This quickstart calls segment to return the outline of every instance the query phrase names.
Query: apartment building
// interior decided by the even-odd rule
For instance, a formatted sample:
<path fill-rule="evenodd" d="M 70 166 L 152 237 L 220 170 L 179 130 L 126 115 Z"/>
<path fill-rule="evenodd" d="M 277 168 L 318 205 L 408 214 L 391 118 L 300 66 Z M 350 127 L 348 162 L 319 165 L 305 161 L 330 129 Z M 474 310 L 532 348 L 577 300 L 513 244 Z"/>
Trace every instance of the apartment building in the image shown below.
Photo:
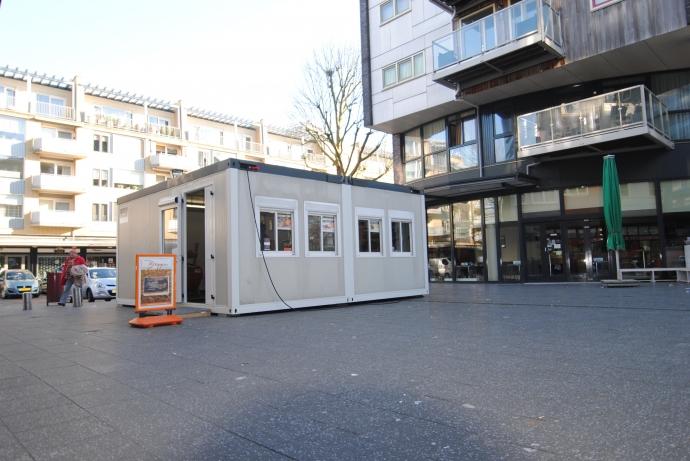
<path fill-rule="evenodd" d="M 490 282 L 593 281 L 615 274 L 614 260 L 606 249 L 601 192 L 602 156 L 616 153 L 620 179 L 626 249 L 621 256 L 622 268 L 686 266 L 682 245 L 690 235 L 690 3 L 682 0 L 360 0 L 366 125 L 393 134 L 395 182 L 409 185 L 426 193 L 428 236 L 429 276 L 432 281 Z"/>
<path fill-rule="evenodd" d="M 319 149 L 297 130 L 277 127 L 171 102 L 82 83 L 76 78 L 71 80 L 0 66 L 0 268 L 26 268 L 41 276 L 60 265 L 69 246 L 77 246 L 92 264 L 115 265 L 117 199 L 129 193 L 220 160 L 236 158 L 306 169 L 305 158 L 312 169 L 330 169 Z"/>

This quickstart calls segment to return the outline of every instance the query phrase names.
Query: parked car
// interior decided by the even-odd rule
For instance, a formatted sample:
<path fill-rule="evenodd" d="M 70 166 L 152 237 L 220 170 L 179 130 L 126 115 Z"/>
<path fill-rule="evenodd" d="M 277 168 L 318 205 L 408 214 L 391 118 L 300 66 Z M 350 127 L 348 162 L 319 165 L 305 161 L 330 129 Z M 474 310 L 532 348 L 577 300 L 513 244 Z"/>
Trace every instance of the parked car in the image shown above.
<path fill-rule="evenodd" d="M 116 283 L 117 269 L 109 267 L 98 267 L 94 268 L 89 268 L 88 273 L 87 281 L 83 288 L 84 297 L 92 302 L 96 299 L 102 299 L 109 301 L 116 297 Z"/>
<path fill-rule="evenodd" d="M 11 270 L 7 270 L 0 273 L 0 295 L 4 300 L 11 296 L 20 296 L 24 293 L 31 292 L 33 297 L 38 297 L 40 293 L 39 282 L 29 270 L 19 270 L 13 269 Z"/>

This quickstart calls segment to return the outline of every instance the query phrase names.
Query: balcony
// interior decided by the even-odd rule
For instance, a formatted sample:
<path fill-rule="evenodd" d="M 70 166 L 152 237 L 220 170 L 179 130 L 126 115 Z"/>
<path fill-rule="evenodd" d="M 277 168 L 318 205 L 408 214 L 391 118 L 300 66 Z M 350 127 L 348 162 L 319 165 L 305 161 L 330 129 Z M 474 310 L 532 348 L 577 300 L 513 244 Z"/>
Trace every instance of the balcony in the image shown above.
<path fill-rule="evenodd" d="M 86 185 L 83 179 L 76 176 L 66 175 L 40 174 L 41 175 L 32 176 L 31 181 L 32 190 L 41 193 L 56 193 L 68 195 L 70 194 L 74 195 L 84 193 L 86 190 Z"/>
<path fill-rule="evenodd" d="M 73 120 L 74 113 L 72 107 L 61 105 L 52 104 L 43 102 L 37 102 L 36 107 L 36 114 L 44 117 L 60 119 Z"/>
<path fill-rule="evenodd" d="M 74 139 L 67 139 L 48 137 L 43 137 L 39 138 L 34 138 L 32 144 L 34 153 L 49 156 L 53 158 L 68 159 L 66 160 L 82 159 L 87 157 L 87 148 Z"/>
<path fill-rule="evenodd" d="M 173 155 L 161 153 L 156 153 L 158 154 L 149 155 L 148 158 L 152 169 L 163 170 L 181 170 L 186 172 L 194 170 L 198 168 L 198 165 L 190 159 L 181 155 Z"/>
<path fill-rule="evenodd" d="M 264 158 L 264 148 L 262 144 L 257 142 L 249 141 L 238 141 L 238 151 L 246 156 L 250 156 L 260 158 Z"/>
<path fill-rule="evenodd" d="M 457 85 L 465 87 L 477 84 L 499 76 L 564 56 L 562 45 L 560 14 L 553 9 L 548 0 L 523 0 L 523 1 L 467 25 L 440 39 L 433 42 L 432 49 L 434 72 L 433 78 L 436 82 L 455 89 Z"/>
<path fill-rule="evenodd" d="M 669 136 L 669 121 L 668 110 L 646 86 L 641 85 L 518 116 L 519 158 L 559 151 L 588 150 L 610 152 L 656 147 L 671 149 L 674 145 Z"/>
<path fill-rule="evenodd" d="M 0 109 L 14 109 L 16 104 L 15 95 L 11 93 L 6 93 L 0 92 Z"/>
<path fill-rule="evenodd" d="M 180 129 L 169 125 L 147 124 L 147 133 L 158 136 L 167 137 L 180 138 Z"/>
<path fill-rule="evenodd" d="M 81 220 L 74 211 L 51 211 L 43 210 L 41 211 L 35 211 L 30 213 L 30 221 L 33 226 L 50 227 L 79 228 L 84 226 Z"/>

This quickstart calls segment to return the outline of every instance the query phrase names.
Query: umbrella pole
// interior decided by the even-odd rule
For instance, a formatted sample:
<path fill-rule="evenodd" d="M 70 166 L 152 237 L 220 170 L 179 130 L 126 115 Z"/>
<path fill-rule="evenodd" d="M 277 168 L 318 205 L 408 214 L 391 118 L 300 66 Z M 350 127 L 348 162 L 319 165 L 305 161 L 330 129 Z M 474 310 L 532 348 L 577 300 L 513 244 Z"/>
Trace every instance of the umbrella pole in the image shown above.
<path fill-rule="evenodd" d="M 619 250 L 615 250 L 616 266 L 617 274 L 617 278 L 618 280 L 622 280 L 622 275 L 620 271 L 619 252 Z"/>

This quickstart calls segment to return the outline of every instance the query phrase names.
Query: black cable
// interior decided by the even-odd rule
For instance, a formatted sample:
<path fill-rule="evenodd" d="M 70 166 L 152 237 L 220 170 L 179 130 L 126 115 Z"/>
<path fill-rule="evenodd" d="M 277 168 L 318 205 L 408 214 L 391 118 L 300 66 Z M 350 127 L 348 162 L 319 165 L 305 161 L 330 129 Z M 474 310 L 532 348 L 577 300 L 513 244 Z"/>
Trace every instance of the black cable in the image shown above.
<path fill-rule="evenodd" d="M 251 205 L 251 211 L 256 231 L 257 239 L 259 247 L 268 278 L 270 282 L 275 293 L 282 303 L 289 309 L 294 310 L 294 308 L 287 303 L 282 297 L 278 291 L 273 281 L 264 253 L 263 246 L 261 240 L 261 236 L 257 220 L 251 187 L 250 179 L 249 174 L 249 170 L 246 170 L 248 188 L 250 201 Z M 293 232 L 293 238 L 295 237 Z"/>

